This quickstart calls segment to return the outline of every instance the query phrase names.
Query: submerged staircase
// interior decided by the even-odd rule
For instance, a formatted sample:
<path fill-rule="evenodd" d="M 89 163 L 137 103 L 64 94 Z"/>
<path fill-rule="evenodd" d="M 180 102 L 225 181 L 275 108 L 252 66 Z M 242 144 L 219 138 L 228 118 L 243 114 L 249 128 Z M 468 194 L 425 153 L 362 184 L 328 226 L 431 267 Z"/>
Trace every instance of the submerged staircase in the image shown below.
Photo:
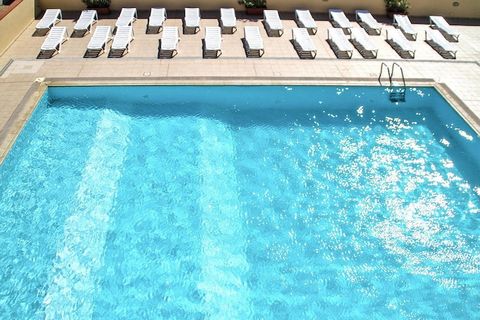
<path fill-rule="evenodd" d="M 389 87 L 389 97 L 390 101 L 395 103 L 402 102 L 406 102 L 406 84 L 403 69 L 398 63 L 394 62 L 390 69 L 385 62 L 382 62 L 379 76 L 378 80 L 381 86 L 383 86 L 382 81 L 382 76 L 384 68 L 386 69 L 388 75 Z M 397 85 L 393 82 L 393 78 L 395 69 L 396 66 L 400 70 L 402 83 Z"/>

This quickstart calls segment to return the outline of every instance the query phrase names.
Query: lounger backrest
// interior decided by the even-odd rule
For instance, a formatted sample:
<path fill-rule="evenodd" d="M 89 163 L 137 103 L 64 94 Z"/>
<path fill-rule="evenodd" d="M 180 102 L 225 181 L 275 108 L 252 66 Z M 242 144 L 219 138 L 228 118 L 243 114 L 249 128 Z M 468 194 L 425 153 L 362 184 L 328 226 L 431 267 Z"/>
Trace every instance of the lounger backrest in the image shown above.
<path fill-rule="evenodd" d="M 409 16 L 395 14 L 394 16 L 394 20 L 403 31 L 407 33 L 415 33 L 415 31 L 413 28 L 413 26 L 410 21 L 408 17 Z"/>
<path fill-rule="evenodd" d="M 185 8 L 185 18 L 188 19 L 196 19 L 200 17 L 200 12 L 199 8 Z"/>
<path fill-rule="evenodd" d="M 350 22 L 342 10 L 338 9 L 330 9 L 329 11 L 330 17 L 341 25 L 345 25 L 350 24 Z"/>
<path fill-rule="evenodd" d="M 280 21 L 280 18 L 277 10 L 264 10 L 264 19 L 265 19 L 269 21 Z"/>
<path fill-rule="evenodd" d="M 161 17 L 166 18 L 166 12 L 165 8 L 151 8 L 150 17 Z"/>
<path fill-rule="evenodd" d="M 136 8 L 122 8 L 119 18 L 134 18 L 136 15 Z"/>
<path fill-rule="evenodd" d="M 48 28 L 53 25 L 54 25 L 57 20 L 61 20 L 61 10 L 59 9 L 47 9 L 44 14 L 40 21 L 37 23 L 36 28 Z"/>
<path fill-rule="evenodd" d="M 221 13 L 221 17 L 223 18 L 232 19 L 236 19 L 235 12 L 236 11 L 232 8 L 222 8 L 220 9 Z"/>

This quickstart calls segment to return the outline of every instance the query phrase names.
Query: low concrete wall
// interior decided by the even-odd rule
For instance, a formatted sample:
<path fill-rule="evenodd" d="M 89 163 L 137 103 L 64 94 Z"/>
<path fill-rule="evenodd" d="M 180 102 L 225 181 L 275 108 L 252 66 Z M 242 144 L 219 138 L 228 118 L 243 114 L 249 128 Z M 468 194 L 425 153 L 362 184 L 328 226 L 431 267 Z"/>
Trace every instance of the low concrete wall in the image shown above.
<path fill-rule="evenodd" d="M 285 0 L 267 0 L 268 8 L 283 11 L 291 11 L 302 8 L 311 10 L 313 12 L 327 12 L 329 8 L 339 8 L 348 13 L 352 13 L 357 9 L 368 9 L 372 14 L 381 15 L 385 15 L 385 9 L 384 0 L 297 0 L 293 1 Z M 408 10 L 410 15 L 416 16 L 441 15 L 447 17 L 480 18 L 480 0 L 410 0 L 411 8 Z M 216 10 L 223 7 L 232 7 L 238 10 L 244 10 L 243 5 L 238 4 L 238 0 L 145 0 L 141 1 L 135 0 L 112 0 L 111 10 L 119 10 L 123 7 L 135 7 L 140 10 L 147 10 L 152 7 L 164 7 L 171 10 L 178 10 L 187 7 L 199 7 L 204 10 Z M 63 10 L 83 10 L 86 6 L 79 0 L 38 0 L 41 7 L 44 10 L 48 8 L 59 8 Z"/>
<path fill-rule="evenodd" d="M 16 0 L 7 8 L 0 11 L 0 54 L 1 56 L 4 52 L 25 28 L 34 20 L 35 12 L 35 7 L 34 0 Z"/>

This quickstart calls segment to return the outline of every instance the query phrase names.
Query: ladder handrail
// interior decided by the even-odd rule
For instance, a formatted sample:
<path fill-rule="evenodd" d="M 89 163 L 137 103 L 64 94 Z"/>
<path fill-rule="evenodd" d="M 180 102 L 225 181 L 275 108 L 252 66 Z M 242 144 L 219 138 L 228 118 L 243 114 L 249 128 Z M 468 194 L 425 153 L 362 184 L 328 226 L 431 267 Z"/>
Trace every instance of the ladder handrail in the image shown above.
<path fill-rule="evenodd" d="M 391 73 L 390 78 L 390 82 L 392 85 L 393 73 L 394 75 L 395 66 L 397 66 L 400 70 L 402 78 L 403 84 L 404 89 L 406 87 L 406 83 L 405 81 L 403 69 L 398 63 L 394 62 L 392 65 Z"/>
<path fill-rule="evenodd" d="M 381 77 L 383 73 L 383 66 L 384 68 L 384 65 L 387 70 L 388 77 L 390 84 L 391 87 L 392 83 L 390 71 L 390 69 L 386 63 L 384 62 L 381 63 L 381 68 L 380 73 L 378 79 L 378 80 L 381 86 Z"/>

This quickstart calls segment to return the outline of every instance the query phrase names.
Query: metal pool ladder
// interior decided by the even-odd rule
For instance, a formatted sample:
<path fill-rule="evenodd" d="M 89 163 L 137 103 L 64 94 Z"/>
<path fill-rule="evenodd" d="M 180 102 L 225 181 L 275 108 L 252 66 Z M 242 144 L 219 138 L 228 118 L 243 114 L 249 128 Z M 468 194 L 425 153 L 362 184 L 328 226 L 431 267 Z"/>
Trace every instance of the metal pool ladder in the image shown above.
<path fill-rule="evenodd" d="M 378 80 L 381 86 L 383 86 L 382 81 L 382 77 L 384 66 L 388 74 L 389 86 L 389 98 L 391 102 L 405 102 L 406 98 L 406 84 L 403 70 L 401 66 L 396 62 L 392 63 L 392 67 L 390 69 L 385 62 L 382 62 L 379 76 Z M 396 66 L 400 70 L 401 74 L 402 85 L 397 85 L 393 82 L 393 78 L 395 69 Z"/>

